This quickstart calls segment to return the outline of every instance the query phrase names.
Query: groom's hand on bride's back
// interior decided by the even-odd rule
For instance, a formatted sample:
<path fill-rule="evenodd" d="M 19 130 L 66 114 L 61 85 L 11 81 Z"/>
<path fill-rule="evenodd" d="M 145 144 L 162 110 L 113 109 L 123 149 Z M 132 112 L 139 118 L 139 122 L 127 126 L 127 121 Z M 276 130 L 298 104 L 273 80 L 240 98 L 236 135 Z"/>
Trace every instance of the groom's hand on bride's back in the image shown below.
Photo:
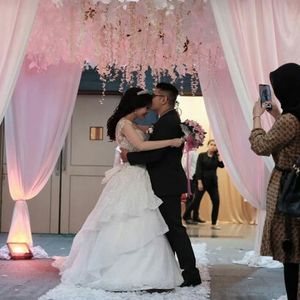
<path fill-rule="evenodd" d="M 128 150 L 124 149 L 125 148 L 120 148 L 120 156 L 123 162 L 128 162 L 127 156 Z"/>

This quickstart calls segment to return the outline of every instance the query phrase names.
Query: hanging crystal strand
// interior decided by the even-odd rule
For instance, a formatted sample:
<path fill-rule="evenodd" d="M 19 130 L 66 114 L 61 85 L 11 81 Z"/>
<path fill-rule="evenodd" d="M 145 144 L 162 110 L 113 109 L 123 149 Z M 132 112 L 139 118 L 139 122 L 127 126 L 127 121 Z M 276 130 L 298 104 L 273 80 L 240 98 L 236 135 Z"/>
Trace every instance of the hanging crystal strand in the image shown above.
<path fill-rule="evenodd" d="M 167 70 L 162 68 L 160 70 L 160 76 L 159 80 L 160 82 L 164 80 L 164 79 L 167 74 Z"/>
<path fill-rule="evenodd" d="M 104 85 L 102 81 L 100 81 L 100 97 L 98 98 L 98 102 L 99 104 L 103 104 L 103 99 L 104 101 L 103 96 Z"/>
<path fill-rule="evenodd" d="M 127 12 L 129 16 L 129 20 L 130 22 L 129 26 L 130 28 L 130 32 L 128 36 L 127 37 L 129 40 L 129 47 L 130 51 L 128 53 L 128 63 L 126 67 L 127 69 L 126 76 L 126 80 L 129 85 L 131 85 L 133 78 L 132 79 L 132 74 L 134 70 L 134 64 L 135 46 L 134 42 L 135 36 L 135 4 L 130 2 L 127 6 Z"/>
<path fill-rule="evenodd" d="M 171 80 L 171 84 L 175 85 L 175 80 L 176 82 L 177 75 L 175 69 L 176 71 L 176 65 L 172 65 L 172 72 L 170 72 Z"/>
<path fill-rule="evenodd" d="M 196 84 L 196 88 L 195 92 L 197 92 L 197 90 L 200 86 L 200 82 L 198 73 L 195 67 L 194 66 L 195 72 L 195 76 Z"/>
<path fill-rule="evenodd" d="M 146 70 L 142 68 L 140 73 L 141 77 L 141 83 L 144 89 L 147 89 L 146 80 Z"/>
<path fill-rule="evenodd" d="M 153 81 L 153 90 L 154 90 L 158 82 L 158 75 L 157 70 L 151 70 Z"/>
<path fill-rule="evenodd" d="M 105 99 L 106 85 L 106 81 L 104 84 L 103 82 L 102 93 L 101 100 L 99 101 L 101 105 L 102 104 L 103 104 Z"/>
<path fill-rule="evenodd" d="M 116 64 L 115 63 L 112 67 L 112 72 L 114 72 L 114 80 L 116 81 L 120 75 L 120 69 L 118 69 Z"/>
<path fill-rule="evenodd" d="M 134 85 L 134 83 L 135 79 L 134 81 L 135 75 L 134 77 L 134 73 L 133 70 L 130 74 L 130 79 L 128 83 L 129 87 L 133 87 Z"/>
<path fill-rule="evenodd" d="M 156 82 L 154 70 L 151 69 L 151 73 L 152 83 L 152 90 L 154 90 L 156 86 Z"/>
<path fill-rule="evenodd" d="M 152 31 L 153 25 L 151 24 L 152 16 L 152 11 L 150 5 L 146 7 L 148 8 L 147 14 L 149 17 L 149 22 L 145 22 L 143 32 L 147 32 L 147 34 L 145 34 L 145 40 L 143 44 L 145 49 L 148 49 L 148 51 L 145 51 L 144 56 L 144 62 L 141 66 L 143 72 L 143 76 L 144 80 L 146 76 L 146 74 L 145 74 L 151 64 L 152 56 L 151 56 L 153 51 L 151 50 L 152 48 L 152 42 L 153 36 Z M 146 83 L 145 81 L 145 85 L 146 87 Z M 151 3 L 152 2 L 148 3 L 151 4 Z"/>
<path fill-rule="evenodd" d="M 182 80 L 182 84 L 184 87 L 184 77 L 185 79 L 188 74 L 188 68 L 186 64 L 184 64 L 182 65 L 183 75 L 184 73 Z M 191 92 L 192 89 L 192 80 L 190 80 L 190 86 L 189 88 Z"/>
<path fill-rule="evenodd" d="M 83 64 L 83 71 L 88 70 L 90 69 L 90 65 L 89 65 L 88 61 L 85 60 Z"/>
<path fill-rule="evenodd" d="M 118 90 L 120 93 L 123 93 L 123 88 L 124 74 L 124 66 L 123 68 L 122 66 L 118 72 L 119 74 L 119 71 L 121 72 L 120 77 L 120 84 Z"/>
<path fill-rule="evenodd" d="M 184 80 L 183 81 L 184 77 L 179 73 L 178 79 L 179 83 L 179 96 L 176 101 L 175 104 L 175 109 L 178 113 L 180 117 L 182 113 L 182 111 L 179 106 L 180 105 L 179 100 L 180 96 L 183 96 L 184 94 L 184 88 L 183 84 Z M 175 69 L 174 70 L 175 72 Z"/>
<path fill-rule="evenodd" d="M 103 69 L 104 67 L 106 68 L 108 63 L 112 61 L 110 59 L 111 51 L 111 47 L 114 45 L 111 45 L 111 34 L 109 26 L 110 26 L 108 20 L 108 7 L 106 7 L 104 12 L 105 20 L 105 24 L 103 30 L 104 37 L 103 42 L 103 46 L 102 44 L 103 50 L 102 55 L 104 58 L 105 64 L 103 65 Z"/>
<path fill-rule="evenodd" d="M 116 41 L 115 47 L 116 49 L 114 59 L 115 57 L 115 67 L 120 67 L 120 70 L 122 70 L 122 68 L 120 64 L 122 64 L 122 59 L 121 61 L 122 54 L 121 56 L 122 51 L 118 50 L 122 48 L 121 43 L 122 40 L 123 42 L 123 35 L 124 37 L 123 31 L 124 29 L 122 25 L 121 21 L 120 21 L 114 26 L 116 26 L 115 35 L 115 43 Z M 118 14 L 118 18 L 117 18 L 119 21 L 121 18 L 121 13 L 119 9 L 117 12 Z M 121 83 L 120 82 L 119 90 L 119 92 L 121 87 Z"/>
<path fill-rule="evenodd" d="M 126 72 L 127 70 L 127 66 L 124 66 L 122 69 L 122 74 L 120 86 L 120 89 L 119 89 L 121 93 L 123 93 L 126 87 L 126 76 L 127 78 Z"/>
<path fill-rule="evenodd" d="M 163 78 L 167 75 L 167 73 L 166 69 L 160 69 L 161 71 L 160 70 L 161 74 L 160 81 L 164 79 Z"/>
<path fill-rule="evenodd" d="M 192 85 L 192 95 L 195 96 L 197 92 L 197 89 L 199 82 L 197 71 L 196 72 L 195 66 L 193 66 L 191 79 Z"/>
<path fill-rule="evenodd" d="M 179 75 L 178 79 L 179 77 L 180 87 L 180 91 L 179 93 L 182 97 L 184 94 L 184 78 L 180 73 Z"/>
<path fill-rule="evenodd" d="M 114 31 L 113 27 L 110 23 L 109 28 L 110 33 L 109 36 L 109 41 L 110 45 L 109 50 L 110 48 L 109 55 L 110 59 L 109 63 L 112 64 L 114 63 L 114 55 L 113 51 L 114 45 L 113 35 Z"/>
<path fill-rule="evenodd" d="M 195 74 L 196 73 L 192 72 L 191 77 L 191 88 L 192 96 L 195 96 Z"/>
<path fill-rule="evenodd" d="M 145 74 L 143 69 L 141 65 L 139 69 L 137 72 L 138 72 L 137 75 L 137 85 L 143 89 L 144 90 L 146 89 Z"/>
<path fill-rule="evenodd" d="M 100 96 L 98 100 L 99 105 L 100 104 L 103 104 L 105 95 L 105 80 L 106 82 L 105 76 L 99 75 L 100 83 Z"/>

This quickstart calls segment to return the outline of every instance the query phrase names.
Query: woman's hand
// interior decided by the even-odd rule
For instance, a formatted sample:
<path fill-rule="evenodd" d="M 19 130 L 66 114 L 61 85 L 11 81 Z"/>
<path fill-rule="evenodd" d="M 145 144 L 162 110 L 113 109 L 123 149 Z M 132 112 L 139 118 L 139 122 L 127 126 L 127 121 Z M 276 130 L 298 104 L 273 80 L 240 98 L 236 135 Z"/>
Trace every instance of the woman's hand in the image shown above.
<path fill-rule="evenodd" d="M 221 162 L 222 162 L 222 158 L 221 158 L 219 153 L 218 150 L 216 154 L 217 154 L 218 161 Z"/>
<path fill-rule="evenodd" d="M 204 189 L 203 185 L 202 180 L 198 180 L 198 189 L 199 191 L 203 191 Z"/>
<path fill-rule="evenodd" d="M 270 102 L 272 105 L 272 110 L 268 111 L 268 113 L 272 115 L 275 118 L 273 119 L 277 119 L 281 114 L 281 112 L 277 104 L 273 102 L 272 103 Z"/>
<path fill-rule="evenodd" d="M 253 107 L 253 118 L 255 117 L 259 117 L 265 112 L 265 108 L 261 106 L 260 100 L 256 101 Z"/>
<path fill-rule="evenodd" d="M 128 162 L 127 157 L 128 150 L 124 149 L 125 148 L 120 148 L 120 155 L 122 162 Z"/>
<path fill-rule="evenodd" d="M 183 138 L 175 138 L 171 140 L 170 141 L 170 146 L 173 147 L 179 147 L 183 144 L 184 140 Z"/>

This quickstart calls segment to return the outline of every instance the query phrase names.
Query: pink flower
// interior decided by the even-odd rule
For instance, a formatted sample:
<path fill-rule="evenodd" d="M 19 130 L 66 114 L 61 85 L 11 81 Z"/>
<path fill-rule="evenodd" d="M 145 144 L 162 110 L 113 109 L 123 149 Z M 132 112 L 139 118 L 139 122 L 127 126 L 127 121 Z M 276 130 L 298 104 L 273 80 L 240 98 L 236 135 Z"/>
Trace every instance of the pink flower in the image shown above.
<path fill-rule="evenodd" d="M 193 120 L 188 120 L 187 118 L 181 125 L 183 133 L 184 132 L 186 144 L 185 145 L 187 151 L 189 151 L 192 149 L 197 148 L 202 145 L 205 137 L 206 132 L 204 130 L 200 124 Z"/>

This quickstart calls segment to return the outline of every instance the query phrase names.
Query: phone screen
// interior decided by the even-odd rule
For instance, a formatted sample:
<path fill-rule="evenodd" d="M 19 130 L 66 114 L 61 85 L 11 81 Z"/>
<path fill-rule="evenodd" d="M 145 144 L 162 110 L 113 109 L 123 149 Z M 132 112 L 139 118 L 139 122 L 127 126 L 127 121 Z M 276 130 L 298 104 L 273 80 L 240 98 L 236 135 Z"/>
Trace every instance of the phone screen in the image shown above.
<path fill-rule="evenodd" d="M 269 85 L 265 84 L 259 84 L 259 91 L 260 99 L 261 103 L 268 102 L 266 101 L 271 101 L 271 90 Z"/>

